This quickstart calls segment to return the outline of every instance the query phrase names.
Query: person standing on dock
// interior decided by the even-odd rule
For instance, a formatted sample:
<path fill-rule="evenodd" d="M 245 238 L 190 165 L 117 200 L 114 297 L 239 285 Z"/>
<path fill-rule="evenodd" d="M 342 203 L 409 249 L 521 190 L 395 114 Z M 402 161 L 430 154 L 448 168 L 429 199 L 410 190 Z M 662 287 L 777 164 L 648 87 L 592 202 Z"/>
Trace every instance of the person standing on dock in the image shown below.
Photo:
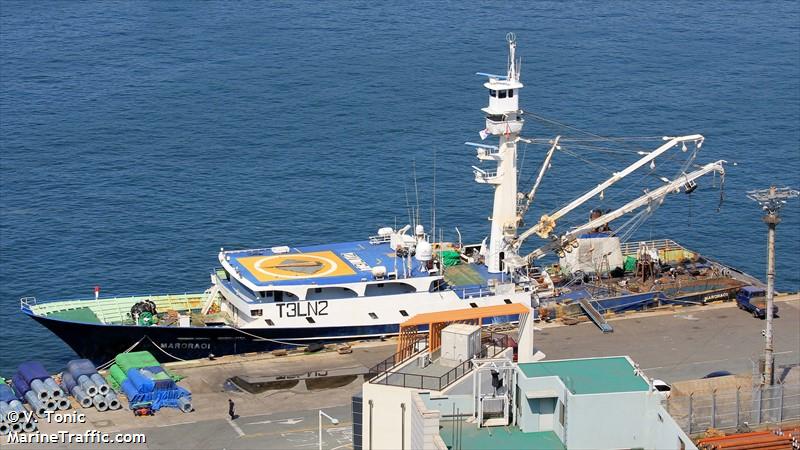
<path fill-rule="evenodd" d="M 235 404 L 232 399 L 228 399 L 229 408 L 229 412 L 230 420 L 234 420 L 238 418 L 238 417 L 235 413 Z"/>

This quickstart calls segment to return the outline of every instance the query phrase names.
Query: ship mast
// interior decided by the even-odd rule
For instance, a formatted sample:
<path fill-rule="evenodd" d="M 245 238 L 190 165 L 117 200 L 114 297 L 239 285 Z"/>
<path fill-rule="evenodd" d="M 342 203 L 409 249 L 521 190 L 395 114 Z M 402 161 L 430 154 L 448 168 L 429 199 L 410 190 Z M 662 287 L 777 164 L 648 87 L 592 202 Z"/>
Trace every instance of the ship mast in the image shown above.
<path fill-rule="evenodd" d="M 482 109 L 486 118 L 486 127 L 480 134 L 484 139 L 490 135 L 498 137 L 499 141 L 497 146 L 478 144 L 469 144 L 478 147 L 477 157 L 483 161 L 495 161 L 497 165 L 495 170 L 488 171 L 473 166 L 476 182 L 494 186 L 494 197 L 493 212 L 491 218 L 491 231 L 488 248 L 484 257 L 489 273 L 500 273 L 504 271 L 504 251 L 506 238 L 510 239 L 515 236 L 517 223 L 517 140 L 524 123 L 519 108 L 519 92 L 523 85 L 519 81 L 521 60 L 515 59 L 516 37 L 512 32 L 506 36 L 509 50 L 507 74 L 505 76 L 483 73 L 477 73 L 489 79 L 483 86 L 489 90 L 489 105 Z"/>

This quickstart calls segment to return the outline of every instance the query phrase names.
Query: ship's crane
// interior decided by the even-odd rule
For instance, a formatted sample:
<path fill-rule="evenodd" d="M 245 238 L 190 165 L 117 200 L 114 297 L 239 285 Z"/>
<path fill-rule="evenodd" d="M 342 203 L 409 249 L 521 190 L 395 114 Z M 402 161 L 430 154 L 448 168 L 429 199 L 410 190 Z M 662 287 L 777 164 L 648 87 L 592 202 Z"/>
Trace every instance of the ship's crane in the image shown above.
<path fill-rule="evenodd" d="M 551 147 L 548 152 L 543 163 L 536 180 L 531 190 L 528 194 L 520 194 L 522 197 L 522 201 L 517 210 L 517 226 L 521 226 L 524 221 L 524 217 L 534 200 L 539 186 L 546 172 L 549 168 L 552 157 L 556 149 L 562 149 L 558 144 L 561 137 L 560 135 L 551 141 Z M 521 138 L 520 138 L 521 141 L 527 141 Z"/>
<path fill-rule="evenodd" d="M 509 244 L 513 253 L 517 253 L 525 240 L 534 234 L 547 239 L 554 230 L 559 219 L 617 182 L 621 180 L 641 167 L 653 161 L 659 156 L 677 145 L 682 143 L 682 150 L 686 151 L 686 142 L 694 142 L 697 148 L 701 147 L 704 140 L 703 136 L 698 134 L 678 137 L 663 137 L 667 142 L 653 151 L 648 153 L 643 157 L 623 170 L 615 173 L 608 179 L 572 202 L 550 215 L 544 214 L 537 224 L 521 234 Z M 553 143 L 553 148 L 557 148 L 557 143 Z"/>
<path fill-rule="evenodd" d="M 507 261 L 507 264 L 515 265 L 523 265 L 542 257 L 554 250 L 560 249 L 567 245 L 572 245 L 573 241 L 581 234 L 621 217 L 641 207 L 650 205 L 654 202 L 662 202 L 668 194 L 680 192 L 681 187 L 689 188 L 695 180 L 711 172 L 717 172 L 723 177 L 725 173 L 724 167 L 725 159 L 704 165 L 696 171 L 681 175 L 678 179 L 671 181 L 663 186 L 651 191 L 619 208 L 575 228 L 558 237 L 554 237 L 549 243 L 535 250 L 524 257 L 517 260 L 517 264 Z"/>

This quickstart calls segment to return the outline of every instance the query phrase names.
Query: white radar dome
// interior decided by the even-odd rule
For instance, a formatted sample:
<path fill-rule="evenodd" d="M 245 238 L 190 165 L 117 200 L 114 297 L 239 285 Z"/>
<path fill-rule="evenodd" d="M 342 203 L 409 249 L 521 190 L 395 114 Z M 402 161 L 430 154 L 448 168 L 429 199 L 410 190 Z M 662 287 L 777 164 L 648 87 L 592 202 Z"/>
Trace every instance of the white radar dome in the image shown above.
<path fill-rule="evenodd" d="M 384 266 L 374 266 L 371 270 L 372 274 L 375 279 L 382 279 L 386 277 L 387 273 L 387 268 Z"/>
<path fill-rule="evenodd" d="M 415 258 L 420 261 L 430 261 L 433 256 L 433 249 L 431 244 L 424 240 L 422 240 L 417 243 L 416 247 L 416 251 Z"/>
<path fill-rule="evenodd" d="M 418 237 L 419 236 L 424 234 L 424 226 L 421 224 L 415 226 L 415 233 Z"/>
<path fill-rule="evenodd" d="M 383 237 L 388 236 L 390 236 L 393 232 L 394 230 L 390 227 L 383 227 L 378 230 L 378 235 Z"/>

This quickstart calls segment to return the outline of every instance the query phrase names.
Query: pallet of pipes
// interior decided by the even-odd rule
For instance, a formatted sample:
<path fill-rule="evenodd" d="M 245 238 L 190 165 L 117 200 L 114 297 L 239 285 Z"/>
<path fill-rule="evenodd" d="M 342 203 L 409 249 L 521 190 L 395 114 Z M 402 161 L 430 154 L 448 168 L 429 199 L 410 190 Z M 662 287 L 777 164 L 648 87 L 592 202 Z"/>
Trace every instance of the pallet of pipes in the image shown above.
<path fill-rule="evenodd" d="M 64 392 L 46 370 L 41 363 L 34 361 L 28 361 L 19 365 L 17 372 L 12 378 L 12 385 L 19 399 L 26 402 L 38 417 L 44 417 L 46 411 L 68 410 L 71 405 Z"/>
<path fill-rule="evenodd" d="M 62 386 L 65 391 L 73 395 L 73 396 L 83 408 L 88 408 L 93 406 L 99 411 L 113 410 L 120 409 L 121 405 L 116 393 L 111 388 L 103 377 L 99 375 L 93 363 L 87 359 L 79 359 L 69 361 L 65 370 L 62 374 Z"/>
<path fill-rule="evenodd" d="M 3 380 L 0 384 L 0 437 L 11 433 L 30 432 L 34 432 L 39 428 L 36 419 L 28 411 L 18 397 L 10 385 Z"/>

